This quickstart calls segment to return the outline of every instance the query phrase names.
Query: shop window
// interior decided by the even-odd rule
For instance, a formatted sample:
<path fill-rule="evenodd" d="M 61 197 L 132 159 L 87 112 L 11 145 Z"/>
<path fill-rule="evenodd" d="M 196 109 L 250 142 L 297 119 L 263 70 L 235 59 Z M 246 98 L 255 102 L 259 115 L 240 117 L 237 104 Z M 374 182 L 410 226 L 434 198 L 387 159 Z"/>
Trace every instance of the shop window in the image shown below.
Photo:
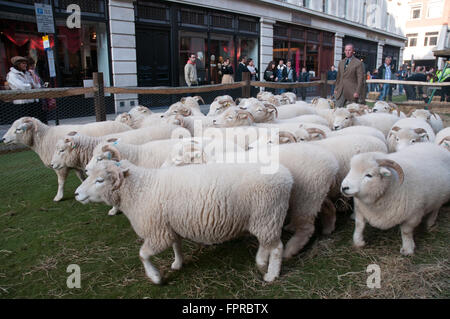
<path fill-rule="evenodd" d="M 233 17 L 227 16 L 226 15 L 212 14 L 211 17 L 211 25 L 213 28 L 228 29 L 228 30 L 233 28 Z"/>
<path fill-rule="evenodd" d="M 273 55 L 274 60 L 277 64 L 278 66 L 278 62 L 280 59 L 284 59 L 285 60 L 288 54 L 289 50 L 289 43 L 288 41 L 274 40 L 274 44 Z"/>
<path fill-rule="evenodd" d="M 205 13 L 201 12 L 193 11 L 194 10 L 181 9 L 180 12 L 181 23 L 184 24 L 192 25 L 197 26 L 205 26 L 207 25 Z"/>
<path fill-rule="evenodd" d="M 292 63 L 292 65 L 296 71 L 297 75 L 301 72 L 301 68 L 303 67 L 305 62 L 304 59 L 304 44 L 302 43 L 294 42 L 290 42 L 290 47 L 287 56 L 287 60 L 290 60 Z"/>
<path fill-rule="evenodd" d="M 221 76 L 218 72 L 218 64 L 222 64 L 225 59 L 229 58 L 234 71 L 236 71 L 235 59 L 234 52 L 235 52 L 234 45 L 233 36 L 227 35 L 211 34 L 209 42 L 210 46 L 208 48 L 208 59 L 207 70 L 209 74 L 209 79 L 210 83 L 214 84 L 221 83 Z"/>
<path fill-rule="evenodd" d="M 305 30 L 300 28 L 292 28 L 290 34 L 291 39 L 293 39 L 303 41 L 305 40 Z"/>
<path fill-rule="evenodd" d="M 253 39 L 239 38 L 238 42 L 237 55 L 238 61 L 241 56 L 244 56 L 253 59 L 255 67 L 256 66 L 259 70 L 258 65 L 258 60 L 259 62 L 258 55 L 258 41 L 257 39 Z"/>
<path fill-rule="evenodd" d="M 169 22 L 169 10 L 167 7 L 163 6 L 159 6 L 155 4 L 151 4 L 140 2 L 139 2 L 137 6 L 137 15 L 138 19 L 141 19 L 162 22 Z"/>
<path fill-rule="evenodd" d="M 254 33 L 258 33 L 258 23 L 257 21 L 253 21 L 241 18 L 239 18 L 238 23 L 238 28 L 240 32 L 247 32 Z"/>
<path fill-rule="evenodd" d="M 318 61 L 319 53 L 318 51 L 319 45 L 315 44 L 308 44 L 306 48 L 306 68 L 308 72 L 312 73 L 313 78 L 314 77 L 318 76 Z"/>

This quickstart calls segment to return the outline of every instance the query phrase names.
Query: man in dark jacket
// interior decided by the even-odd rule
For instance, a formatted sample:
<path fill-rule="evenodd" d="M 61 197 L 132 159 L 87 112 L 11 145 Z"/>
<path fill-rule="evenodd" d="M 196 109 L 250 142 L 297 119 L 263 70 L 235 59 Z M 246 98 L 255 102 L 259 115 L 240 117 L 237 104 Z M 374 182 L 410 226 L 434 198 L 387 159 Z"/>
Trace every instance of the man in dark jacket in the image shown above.
<path fill-rule="evenodd" d="M 301 73 L 300 73 L 298 81 L 301 82 L 309 82 L 309 76 L 310 76 L 305 67 L 303 67 Z M 306 99 L 306 87 L 301 87 L 300 89 L 301 97 L 303 101 Z"/>
<path fill-rule="evenodd" d="M 247 67 L 246 62 L 246 58 L 245 56 L 241 56 L 239 60 L 239 64 L 235 75 L 235 82 L 239 82 L 242 81 L 242 73 L 245 72 L 250 72 Z"/>
<path fill-rule="evenodd" d="M 292 68 L 292 62 L 290 61 L 288 61 L 285 68 L 282 71 L 282 82 L 290 82 L 292 83 L 297 81 L 297 77 L 295 69 Z M 294 90 L 292 89 L 286 89 L 286 91 L 291 92 Z"/>
<path fill-rule="evenodd" d="M 332 65 L 331 68 L 332 69 L 327 72 L 327 80 L 336 80 L 337 76 L 337 72 L 334 65 Z M 335 85 L 331 85 L 331 95 L 335 95 L 334 94 Z"/>
<path fill-rule="evenodd" d="M 418 66 L 415 73 L 405 79 L 405 81 L 412 81 L 427 82 L 427 79 L 423 69 L 419 66 Z M 415 100 L 417 99 L 416 92 L 416 86 L 410 85 L 405 85 L 404 87 L 405 89 L 407 100 Z M 420 99 L 423 92 L 422 90 L 422 86 L 418 86 L 419 99 Z"/>

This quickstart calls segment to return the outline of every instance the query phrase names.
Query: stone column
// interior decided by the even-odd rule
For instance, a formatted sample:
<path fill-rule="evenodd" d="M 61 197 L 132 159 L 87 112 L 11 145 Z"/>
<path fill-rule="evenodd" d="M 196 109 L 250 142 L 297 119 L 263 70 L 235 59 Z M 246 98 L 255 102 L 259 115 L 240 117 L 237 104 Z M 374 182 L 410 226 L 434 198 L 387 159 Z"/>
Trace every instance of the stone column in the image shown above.
<path fill-rule="evenodd" d="M 343 45 L 343 40 L 344 34 L 340 33 L 336 33 L 335 36 L 334 58 L 334 64 L 337 69 L 337 65 L 338 66 L 340 60 L 342 59 Z"/>
<path fill-rule="evenodd" d="M 384 62 L 382 58 L 383 58 L 383 51 L 385 43 L 384 41 L 380 41 L 379 43 L 378 41 L 377 55 L 377 59 L 376 68 L 378 68 Z"/>
<path fill-rule="evenodd" d="M 118 87 L 137 86 L 136 44 L 135 33 L 135 17 L 133 0 L 110 0 L 108 6 L 109 6 L 111 47 L 113 86 Z M 115 105 L 116 113 L 127 112 L 133 107 L 138 105 L 138 98 L 137 94 L 115 94 Z"/>
<path fill-rule="evenodd" d="M 260 77 L 259 75 L 260 80 L 264 80 L 264 72 L 269 62 L 273 60 L 273 49 L 274 45 L 273 40 L 273 25 L 275 24 L 275 20 L 270 19 L 263 17 L 260 20 L 260 62 Z"/>

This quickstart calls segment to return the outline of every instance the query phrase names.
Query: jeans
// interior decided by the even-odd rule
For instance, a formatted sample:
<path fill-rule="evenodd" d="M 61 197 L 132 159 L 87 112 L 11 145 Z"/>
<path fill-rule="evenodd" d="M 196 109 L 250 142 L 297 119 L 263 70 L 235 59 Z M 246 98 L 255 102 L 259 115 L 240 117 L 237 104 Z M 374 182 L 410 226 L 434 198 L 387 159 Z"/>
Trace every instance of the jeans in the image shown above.
<path fill-rule="evenodd" d="M 383 87 L 382 91 L 379 97 L 379 100 L 384 100 L 386 96 L 389 100 L 390 86 L 390 84 L 384 84 Z"/>

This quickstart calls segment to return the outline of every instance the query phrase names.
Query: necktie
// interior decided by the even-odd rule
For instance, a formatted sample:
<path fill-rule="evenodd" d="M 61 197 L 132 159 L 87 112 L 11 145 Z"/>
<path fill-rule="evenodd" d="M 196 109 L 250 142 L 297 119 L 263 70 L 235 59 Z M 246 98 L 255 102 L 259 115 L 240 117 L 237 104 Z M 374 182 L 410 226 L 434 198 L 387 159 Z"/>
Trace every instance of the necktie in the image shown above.
<path fill-rule="evenodd" d="M 346 59 L 345 65 L 344 69 L 346 69 L 347 65 L 348 65 L 350 60 L 348 59 Z"/>

